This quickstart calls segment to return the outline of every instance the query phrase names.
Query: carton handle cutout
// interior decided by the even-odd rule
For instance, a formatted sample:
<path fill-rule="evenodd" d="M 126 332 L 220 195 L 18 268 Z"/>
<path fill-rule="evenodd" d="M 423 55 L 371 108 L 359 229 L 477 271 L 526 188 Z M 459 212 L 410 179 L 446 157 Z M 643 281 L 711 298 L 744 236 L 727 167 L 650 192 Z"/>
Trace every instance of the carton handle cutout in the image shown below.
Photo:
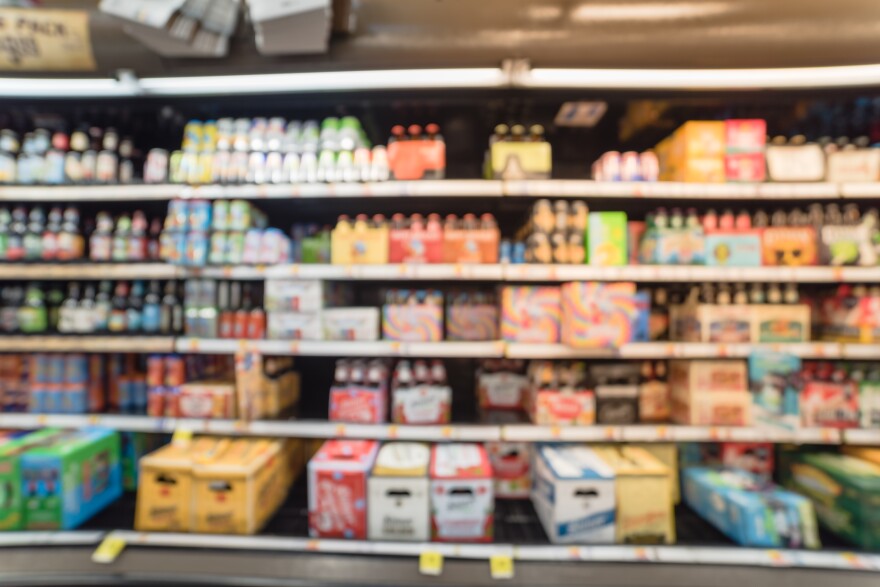
<path fill-rule="evenodd" d="M 411 497 L 411 492 L 407 490 L 403 489 L 390 489 L 386 492 L 386 496 L 396 498 Z"/>
<path fill-rule="evenodd" d="M 176 485 L 178 481 L 174 478 L 169 476 L 161 472 L 155 479 L 157 483 L 167 485 Z"/>
<path fill-rule="evenodd" d="M 598 492 L 594 490 L 589 490 L 581 489 L 574 492 L 574 497 L 589 497 L 594 498 L 598 497 Z"/>
<path fill-rule="evenodd" d="M 224 481 L 214 481 L 209 484 L 209 490 L 218 492 L 225 491 L 230 491 L 232 488 L 228 482 Z"/>
<path fill-rule="evenodd" d="M 450 495 L 473 495 L 473 491 L 471 488 L 463 487 L 461 488 L 455 488 L 450 491 Z"/>

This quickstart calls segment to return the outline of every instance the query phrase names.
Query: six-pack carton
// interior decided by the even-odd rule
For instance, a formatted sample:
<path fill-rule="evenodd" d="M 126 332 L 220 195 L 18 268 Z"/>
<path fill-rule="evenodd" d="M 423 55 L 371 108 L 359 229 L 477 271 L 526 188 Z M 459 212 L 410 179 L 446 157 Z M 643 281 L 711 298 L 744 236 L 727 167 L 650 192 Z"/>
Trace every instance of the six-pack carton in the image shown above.
<path fill-rule="evenodd" d="M 532 502 L 550 540 L 555 543 L 613 543 L 615 535 L 616 494 L 614 469 L 593 450 L 585 446 L 567 445 L 540 445 L 535 450 L 534 479 L 532 493 Z"/>
<path fill-rule="evenodd" d="M 370 540 L 430 541 L 430 493 L 428 472 L 430 459 L 430 448 L 427 444 L 407 442 L 392 442 L 383 445 L 378 452 L 368 484 L 368 536 Z"/>
<path fill-rule="evenodd" d="M 310 535 L 314 537 L 366 539 L 367 535 L 367 479 L 379 449 L 379 443 L 375 441 L 357 440 L 336 440 L 328 440 L 308 463 L 308 502 Z"/>
<path fill-rule="evenodd" d="M 120 457 L 120 438 L 118 432 L 101 428 L 84 428 L 53 437 L 51 441 L 29 449 L 20 457 L 20 464 L 24 495 L 24 528 L 33 530 L 42 529 L 73 529 L 122 495 L 122 475 Z"/>
<path fill-rule="evenodd" d="M 438 541 L 461 542 L 490 542 L 493 536 L 494 512 L 493 471 L 485 448 L 480 444 L 461 443 L 457 444 L 439 444 L 432 447 L 430 472 L 431 482 L 431 519 L 433 539 Z"/>
<path fill-rule="evenodd" d="M 597 447 L 593 449 L 613 468 L 616 479 L 616 543 L 662 543 L 671 544 L 675 542 L 675 529 L 672 490 L 672 480 L 670 471 L 664 464 L 643 449 L 630 446 L 620 447 Z"/>

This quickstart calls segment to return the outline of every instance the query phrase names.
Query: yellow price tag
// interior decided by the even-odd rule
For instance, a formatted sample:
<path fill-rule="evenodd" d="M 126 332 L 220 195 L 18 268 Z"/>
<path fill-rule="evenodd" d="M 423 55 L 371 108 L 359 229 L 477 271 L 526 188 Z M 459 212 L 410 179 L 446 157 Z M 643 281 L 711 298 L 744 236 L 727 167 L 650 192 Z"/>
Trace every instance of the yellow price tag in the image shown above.
<path fill-rule="evenodd" d="M 46 425 L 48 420 L 46 415 L 40 415 L 38 416 L 37 417 L 37 425 L 41 427 Z"/>
<path fill-rule="evenodd" d="M 183 444 L 188 444 L 192 440 L 193 434 L 192 430 L 181 428 L 175 430 L 172 436 L 172 444 L 180 445 Z"/>
<path fill-rule="evenodd" d="M 490 565 L 490 576 L 494 579 L 512 579 L 514 576 L 513 558 L 509 555 L 497 554 L 491 556 L 489 561 Z"/>
<path fill-rule="evenodd" d="M 419 559 L 419 572 L 424 575 L 439 576 L 442 572 L 444 559 L 442 553 L 432 551 L 421 552 Z"/>
<path fill-rule="evenodd" d="M 100 416 L 92 414 L 92 415 L 87 416 L 87 423 L 90 425 L 95 426 L 99 424 L 100 422 Z"/>
<path fill-rule="evenodd" d="M 122 538 L 111 536 L 107 536 L 99 545 L 92 555 L 91 560 L 96 563 L 107 564 L 114 562 L 125 548 L 126 543 Z"/>

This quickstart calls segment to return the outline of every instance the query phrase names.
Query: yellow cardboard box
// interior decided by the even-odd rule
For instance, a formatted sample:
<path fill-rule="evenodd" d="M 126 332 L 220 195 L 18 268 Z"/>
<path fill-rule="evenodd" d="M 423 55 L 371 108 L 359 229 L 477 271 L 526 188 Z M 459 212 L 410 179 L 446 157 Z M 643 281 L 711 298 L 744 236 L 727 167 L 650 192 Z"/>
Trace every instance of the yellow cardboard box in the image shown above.
<path fill-rule="evenodd" d="M 252 534 L 258 531 L 268 520 L 285 498 L 292 476 L 289 466 L 289 453 L 283 441 L 260 439 L 235 439 L 220 457 L 207 463 L 197 464 L 193 467 L 194 508 L 193 519 L 193 530 L 202 533 Z"/>
<path fill-rule="evenodd" d="M 202 463 L 210 462 L 224 452 L 231 442 L 227 439 L 212 437 L 200 437 L 190 441 L 169 444 L 141 458 L 139 464 L 140 470 L 137 495 L 135 527 L 137 531 L 163 531 L 186 532 L 192 529 L 191 518 L 193 501 L 192 478 L 193 465 L 197 462 Z"/>
<path fill-rule="evenodd" d="M 845 445 L 842 449 L 843 453 L 848 455 L 880 466 L 880 449 L 876 448 Z"/>
<path fill-rule="evenodd" d="M 634 444 L 629 446 L 640 448 L 649 453 L 662 463 L 669 469 L 672 487 L 672 499 L 674 505 L 680 503 L 680 487 L 678 457 L 678 448 L 676 444 L 672 443 L 667 444 L 661 443 L 647 443 L 643 444 Z"/>
<path fill-rule="evenodd" d="M 616 542 L 632 544 L 659 543 L 671 544 L 675 542 L 675 531 L 671 474 L 669 468 L 642 448 L 629 446 L 614 447 L 594 447 L 595 452 L 614 469 L 616 478 Z"/>
<path fill-rule="evenodd" d="M 725 182 L 725 170 L 724 157 L 726 149 L 725 122 L 721 121 L 689 121 L 682 125 L 671 135 L 659 143 L 655 148 L 660 166 L 660 179 L 664 181 L 705 182 Z"/>

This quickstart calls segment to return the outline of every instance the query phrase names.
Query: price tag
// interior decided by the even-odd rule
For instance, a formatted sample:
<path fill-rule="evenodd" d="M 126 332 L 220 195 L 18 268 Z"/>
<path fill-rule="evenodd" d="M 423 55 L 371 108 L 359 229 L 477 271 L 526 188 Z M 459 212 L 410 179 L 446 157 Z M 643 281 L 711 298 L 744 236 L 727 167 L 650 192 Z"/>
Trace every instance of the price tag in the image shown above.
<path fill-rule="evenodd" d="M 172 438 L 172 444 L 180 445 L 187 444 L 192 440 L 193 434 L 192 430 L 183 428 L 179 428 L 174 431 Z"/>
<path fill-rule="evenodd" d="M 299 355 L 299 353 L 300 345 L 298 341 L 294 341 L 290 343 L 289 352 L 292 355 Z"/>
<path fill-rule="evenodd" d="M 38 415 L 36 421 L 38 426 L 45 426 L 47 423 L 47 416 L 45 415 Z"/>
<path fill-rule="evenodd" d="M 92 415 L 87 416 L 87 423 L 92 426 L 98 425 L 100 422 L 100 416 L 92 414 Z"/>
<path fill-rule="evenodd" d="M 197 352 L 199 349 L 199 340 L 197 339 L 190 339 L 188 342 L 188 347 L 189 351 L 193 352 Z"/>
<path fill-rule="evenodd" d="M 421 552 L 419 559 L 419 572 L 424 575 L 439 576 L 442 572 L 444 559 L 442 553 L 432 551 Z"/>
<path fill-rule="evenodd" d="M 490 575 L 492 579 L 512 579 L 514 576 L 514 568 L 512 556 L 501 554 L 491 555 L 489 560 L 490 566 Z"/>
<path fill-rule="evenodd" d="M 294 264 L 289 266 L 289 274 L 295 277 L 299 275 L 300 273 L 300 267 L 298 264 Z"/>
<path fill-rule="evenodd" d="M 114 562 L 125 548 L 126 542 L 121 538 L 113 536 L 107 536 L 99 545 L 92 555 L 91 560 L 96 563 L 107 564 Z"/>
<path fill-rule="evenodd" d="M 552 439 L 556 440 L 560 439 L 561 435 L 561 427 L 555 425 L 550 427 L 550 435 Z"/>
<path fill-rule="evenodd" d="M 233 429 L 238 433 L 246 433 L 249 429 L 249 422 L 241 420 L 236 420 L 233 425 Z"/>
<path fill-rule="evenodd" d="M 453 434 L 453 428 L 450 426 L 444 426 L 442 427 L 441 428 L 440 433 L 443 438 L 448 439 L 452 438 Z"/>
<path fill-rule="evenodd" d="M 341 437 L 345 437 L 346 433 L 346 429 L 345 425 L 341 424 L 338 424 L 335 428 L 335 436 L 339 438 Z"/>
<path fill-rule="evenodd" d="M 387 435 L 389 439 L 394 439 L 398 438 L 399 432 L 398 426 L 396 425 L 389 425 L 387 429 Z"/>
<path fill-rule="evenodd" d="M 665 426 L 658 426 L 655 433 L 657 440 L 667 440 L 669 437 L 669 429 Z"/>
<path fill-rule="evenodd" d="M 822 428 L 820 433 L 822 442 L 827 443 L 837 443 L 837 430 L 833 429 L 826 428 Z"/>
<path fill-rule="evenodd" d="M 617 429 L 614 427 L 604 427 L 604 440 L 616 440 L 616 433 Z"/>

